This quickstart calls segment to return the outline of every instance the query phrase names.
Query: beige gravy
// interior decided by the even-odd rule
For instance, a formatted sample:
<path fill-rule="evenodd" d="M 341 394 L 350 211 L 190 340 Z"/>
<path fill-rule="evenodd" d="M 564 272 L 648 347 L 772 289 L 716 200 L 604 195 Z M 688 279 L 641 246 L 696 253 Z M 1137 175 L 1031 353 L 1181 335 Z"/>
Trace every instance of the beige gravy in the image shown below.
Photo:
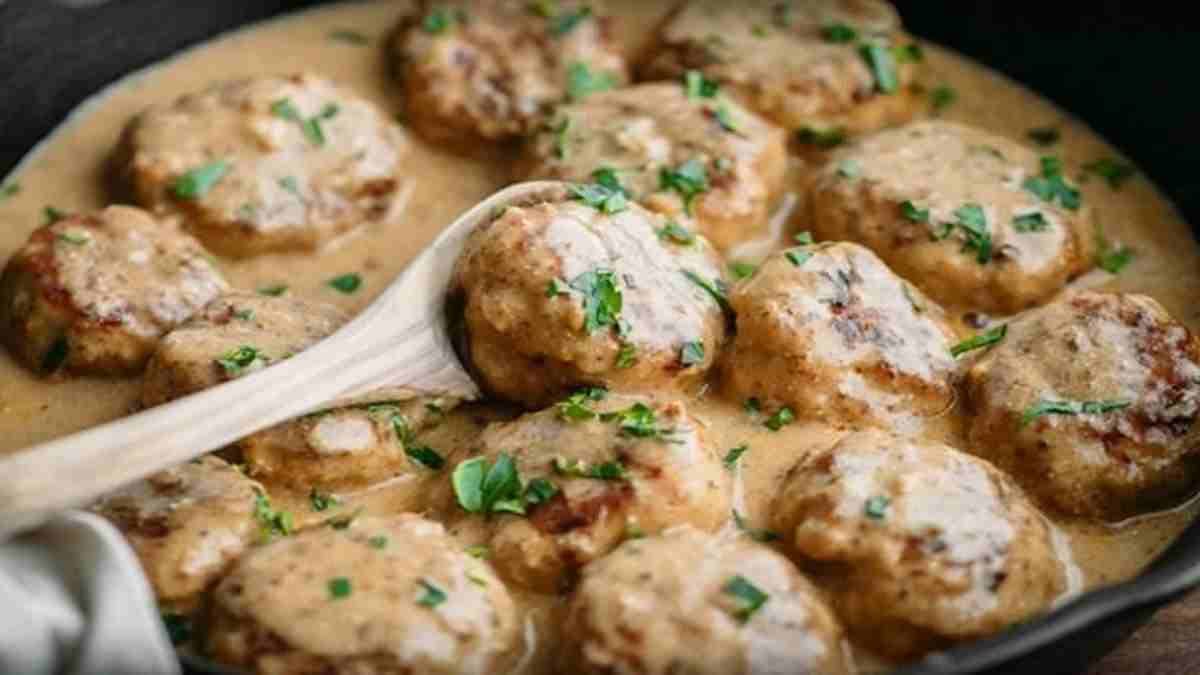
<path fill-rule="evenodd" d="M 153 68 L 130 75 L 82 107 L 8 178 L 21 189 L 0 202 L 0 256 L 7 259 L 41 223 L 44 206 L 70 211 L 92 210 L 112 202 L 109 159 L 124 123 L 149 104 L 167 102 L 218 80 L 309 70 L 339 82 L 389 110 L 399 110 L 398 89 L 390 79 L 384 45 L 387 33 L 409 6 L 405 2 L 335 4 L 248 28 L 213 40 Z M 293 295 L 333 303 L 353 312 L 367 305 L 438 232 L 458 214 L 508 181 L 509 150 L 496 150 L 492 157 L 466 159 L 428 145 L 415 137 L 405 164 L 413 187 L 399 219 L 348 236 L 316 255 L 272 255 L 219 262 L 232 285 L 246 289 L 285 282 Z M 1170 203 L 1145 178 L 1136 178 L 1114 191 L 1094 176 L 1083 188 L 1108 236 L 1133 245 L 1137 259 L 1117 277 L 1095 270 L 1076 284 L 1148 293 L 1193 330 L 1200 329 L 1200 253 L 1188 227 Z M 48 381 L 37 378 L 5 353 L 0 354 L 0 453 L 7 453 L 120 417 L 132 409 L 141 385 L 140 379 L 72 378 Z M 1053 152 L 1080 163 L 1117 153 L 1090 129 L 1021 86 L 947 50 L 926 45 L 926 86 L 951 85 L 959 97 L 942 115 L 1023 140 L 1029 128 L 1055 126 L 1063 135 Z M 693 406 L 720 448 L 750 444 L 741 466 L 737 502 L 751 523 L 761 523 L 778 478 L 795 460 L 798 448 L 818 448 L 833 442 L 830 431 L 799 423 L 774 434 L 748 417 L 737 403 L 708 397 Z M 1086 588 L 1130 578 L 1167 546 L 1194 517 L 1196 501 L 1170 512 L 1143 517 L 1115 528 L 1059 521 Z M 667 4 L 629 2 L 616 3 L 618 41 L 635 53 Z M 477 411 L 455 416 L 427 440 L 448 450 L 468 445 L 480 428 Z M 328 279 L 348 271 L 363 274 L 363 288 L 344 296 L 326 285 Z M 961 446 L 960 431 L 946 421 L 927 433 Z M 373 511 L 388 511 L 387 488 L 371 492 L 378 498 L 354 500 Z M 344 29 L 368 36 L 369 44 L 359 45 L 329 37 Z M 300 525 L 307 510 L 300 498 L 282 495 L 278 503 L 294 505 Z M 545 605 L 547 599 L 527 598 L 528 603 Z"/>

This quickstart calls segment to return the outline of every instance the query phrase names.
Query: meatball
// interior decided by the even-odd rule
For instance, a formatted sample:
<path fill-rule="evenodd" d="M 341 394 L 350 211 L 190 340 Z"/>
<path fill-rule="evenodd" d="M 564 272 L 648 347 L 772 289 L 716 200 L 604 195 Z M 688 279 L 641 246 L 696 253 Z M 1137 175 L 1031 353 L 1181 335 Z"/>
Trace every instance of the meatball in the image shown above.
<path fill-rule="evenodd" d="M 513 599 L 487 563 L 469 556 L 446 534 L 441 525 L 410 513 L 388 518 L 357 518 L 346 529 L 315 528 L 258 548 L 245 556 L 215 590 L 208 647 L 217 660 L 265 674 L 302 673 L 368 674 L 379 673 L 476 674 L 506 672 L 522 640 Z"/>
<path fill-rule="evenodd" d="M 233 292 L 219 298 L 163 338 L 146 366 L 142 401 L 145 406 L 153 406 L 206 389 L 295 354 L 330 334 L 346 320 L 341 310 L 328 305 L 246 292 Z"/>
<path fill-rule="evenodd" d="M 243 257 L 274 251 L 311 250 L 335 236 L 363 224 L 386 221 L 401 206 L 399 168 L 408 143 L 402 130 L 373 104 L 320 77 L 306 74 L 285 77 L 265 77 L 221 83 L 166 105 L 154 106 L 133 119 L 124 132 L 119 160 L 136 199 L 146 208 L 184 215 L 186 225 L 204 244 L 223 255 Z"/>
<path fill-rule="evenodd" d="M 1041 157 L 1017 143 L 986 132 L 950 122 L 931 121 L 874 134 L 836 152 L 811 182 L 809 223 L 817 237 L 859 242 L 873 249 L 899 273 L 945 305 L 1007 315 L 1048 300 L 1070 279 L 1089 269 L 1092 258 L 1088 211 L 1081 207 L 1080 192 L 1064 178 L 1061 165 L 1054 157 Z"/>
<path fill-rule="evenodd" d="M 656 45 L 641 70 L 646 79 L 674 78 L 693 68 L 721 84 L 762 115 L 789 130 L 861 132 L 909 120 L 923 105 L 911 86 L 922 54 L 901 31 L 899 16 L 888 3 L 876 0 L 822 0 L 802 2 L 697 0 L 681 3 L 659 30 Z"/>
<path fill-rule="evenodd" d="M 552 106 L 564 100 L 579 100 L 591 93 L 623 85 L 628 80 L 625 61 L 611 40 L 607 17 L 599 3 L 568 0 L 550 3 L 531 3 L 524 0 L 488 0 L 480 3 L 469 0 L 422 0 L 419 12 L 404 19 L 393 40 L 395 71 L 403 86 L 406 121 L 421 135 L 433 141 L 465 148 L 477 142 L 509 139 L 532 132 Z"/>
<path fill-rule="evenodd" d="M 524 207 L 510 207 L 471 234 L 455 271 L 452 293 L 462 298 L 466 337 L 465 352 L 482 386 L 495 396 L 537 408 L 557 400 L 579 386 L 592 385 L 623 389 L 685 389 L 699 385 L 725 340 L 725 318 L 713 295 L 723 283 L 721 260 L 701 237 L 684 243 L 659 235 L 669 221 L 634 204 L 624 204 L 613 194 L 597 208 L 561 197 Z M 576 194 L 590 195 L 578 186 Z"/>
<path fill-rule="evenodd" d="M 32 369 L 49 374 L 62 368 L 79 374 L 126 374 L 140 371 L 162 337 L 224 291 L 227 283 L 198 243 L 175 226 L 136 208 L 113 206 L 92 214 L 67 216 L 34 231 L 27 243 L 11 257 L 0 280 L 0 333 L 14 355 Z"/>
<path fill-rule="evenodd" d="M 772 254 L 751 277 L 736 285 L 728 297 L 737 317 L 737 332 L 720 370 L 727 389 L 741 398 L 759 398 L 768 408 L 789 408 L 797 417 L 848 426 L 871 425 L 890 426 L 913 415 L 930 418 L 953 405 L 955 363 L 950 350 L 955 341 L 939 307 L 890 271 L 871 251 L 852 243 L 805 245 Z"/>
<path fill-rule="evenodd" d="M 253 434 L 239 441 L 238 447 L 250 475 L 272 485 L 284 485 L 300 490 L 308 490 L 312 487 L 341 488 L 360 486 L 401 475 L 419 479 L 427 478 L 444 465 L 445 459 L 440 452 L 421 443 L 415 435 L 433 424 L 455 403 L 448 399 L 423 397 L 409 393 L 396 400 L 355 407 L 338 408 L 308 415 Z M 412 490 L 419 491 L 422 483 L 413 483 Z"/>
<path fill-rule="evenodd" d="M 719 457 L 680 401 L 658 402 L 618 396 L 605 397 L 603 390 L 586 390 L 544 411 L 488 426 L 477 443 L 481 455 L 458 464 L 453 476 L 460 506 L 474 512 L 492 513 L 487 537 L 493 563 L 510 582 L 542 592 L 555 592 L 572 585 L 580 567 L 614 549 L 624 537 L 640 533 L 655 533 L 675 524 L 688 523 L 705 530 L 715 530 L 727 521 L 731 507 L 731 480 Z M 469 478 L 484 467 L 511 466 L 519 482 L 511 490 L 524 515 L 508 514 L 471 501 Z"/>
<path fill-rule="evenodd" d="M 811 565 L 829 591 L 837 612 L 855 638 L 886 657 L 907 660 L 936 649 L 994 634 L 1049 607 L 1065 588 L 1067 572 L 1057 554 L 1053 529 L 1013 482 L 987 462 L 940 444 L 919 444 L 875 430 L 848 434 L 831 448 L 802 460 L 790 471 L 774 504 L 773 521 L 789 551 L 803 564 Z"/>
<path fill-rule="evenodd" d="M 843 630 L 814 587 L 780 554 L 746 539 L 720 538 L 684 525 L 654 537 L 625 542 L 612 553 L 588 565 L 569 606 L 564 636 L 567 645 L 562 672 L 682 675 L 702 674 L 741 675 L 780 673 L 826 675 L 854 672 L 847 660 Z"/>
<path fill-rule="evenodd" d="M 164 603 L 187 609 L 198 602 L 200 594 L 217 581 L 234 561 L 261 535 L 255 518 L 259 502 L 268 503 L 258 486 L 232 466 L 215 457 L 204 457 L 156 474 L 102 498 L 94 509 L 117 526 L 132 545 L 157 596 Z"/>
<path fill-rule="evenodd" d="M 529 178 L 552 178 L 584 183 L 609 170 L 631 197 L 650 209 L 676 219 L 684 229 L 672 235 L 684 242 L 690 237 L 685 226 L 691 224 L 722 250 L 758 232 L 768 219 L 769 200 L 782 189 L 786 159 L 784 132 L 712 90 L 711 83 L 693 78 L 689 84 L 651 83 L 594 95 L 582 102 L 560 106 L 549 124 L 529 141 L 518 175 Z M 692 183 L 680 183 L 680 177 L 697 179 Z"/>
<path fill-rule="evenodd" d="M 972 364 L 965 377 L 968 406 L 975 415 L 969 432 L 973 449 L 1012 473 L 1033 494 L 1054 509 L 1086 517 L 1116 520 L 1172 505 L 1193 492 L 1200 477 L 1200 342 L 1153 299 L 1142 295 L 1078 292 L 1008 323 L 1006 338 Z"/>

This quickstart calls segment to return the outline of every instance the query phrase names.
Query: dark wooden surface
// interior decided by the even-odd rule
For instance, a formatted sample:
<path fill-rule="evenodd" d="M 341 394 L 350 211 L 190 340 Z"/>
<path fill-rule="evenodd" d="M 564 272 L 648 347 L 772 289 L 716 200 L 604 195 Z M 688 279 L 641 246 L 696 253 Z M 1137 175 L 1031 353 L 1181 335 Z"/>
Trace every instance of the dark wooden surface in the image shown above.
<path fill-rule="evenodd" d="M 1145 625 L 1089 671 L 1087 675 L 1200 675 L 1200 590 L 1195 590 L 1177 602 L 1160 610 L 1149 623 Z"/>

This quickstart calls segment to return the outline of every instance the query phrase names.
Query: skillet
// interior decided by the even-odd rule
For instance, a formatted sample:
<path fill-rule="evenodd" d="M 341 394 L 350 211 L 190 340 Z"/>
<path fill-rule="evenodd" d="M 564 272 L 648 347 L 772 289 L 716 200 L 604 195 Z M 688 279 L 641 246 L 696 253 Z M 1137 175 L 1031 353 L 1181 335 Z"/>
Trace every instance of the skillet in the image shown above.
<path fill-rule="evenodd" d="M 958 50 L 1023 83 L 1078 116 L 1135 161 L 1176 204 L 1190 222 L 1200 222 L 1200 177 L 1181 148 L 1200 147 L 1200 127 L 1192 119 L 1198 97 L 1180 85 L 1191 78 L 1185 57 L 1194 35 L 1189 33 L 1183 7 L 1136 7 L 1113 0 L 1099 0 L 1086 5 L 1021 1 L 1001 3 L 926 2 L 897 2 L 908 28 L 917 35 Z M 46 0 L 11 0 L 0 5 L 0 69 L 7 89 L 0 103 L 0 174 L 6 173 L 77 104 L 117 78 L 221 32 L 280 13 L 316 4 L 319 0 L 211 0 L 181 3 L 176 0 L 120 0 L 99 6 L 72 9 Z M 980 672 L 1076 673 L 1111 649 L 1160 608 L 1200 582 L 1200 520 L 1182 533 L 1175 543 L 1138 578 L 1084 596 L 1047 615 L 994 638 L 957 648 L 898 671 L 904 674 Z M 185 656 L 189 673 L 220 673 L 224 669 Z"/>

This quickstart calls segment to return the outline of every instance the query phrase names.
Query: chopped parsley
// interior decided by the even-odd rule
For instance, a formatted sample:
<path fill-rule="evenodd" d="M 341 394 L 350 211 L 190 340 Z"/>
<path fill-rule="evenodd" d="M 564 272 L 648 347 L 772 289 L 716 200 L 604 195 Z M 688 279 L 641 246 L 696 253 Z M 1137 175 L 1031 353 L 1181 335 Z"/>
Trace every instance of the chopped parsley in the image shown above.
<path fill-rule="evenodd" d="M 685 367 L 703 363 L 705 358 L 705 353 L 704 344 L 700 341 L 690 341 L 684 343 L 680 350 L 679 360 L 681 365 Z"/>
<path fill-rule="evenodd" d="M 978 349 L 989 347 L 1000 342 L 1006 336 L 1007 330 L 1007 324 L 1002 324 L 987 331 L 953 345 L 950 349 L 951 355 L 956 358 L 965 353 Z"/>
<path fill-rule="evenodd" d="M 918 207 L 911 201 L 906 200 L 900 204 L 901 213 L 905 219 L 915 223 L 928 223 L 930 219 L 930 209 L 922 209 Z"/>
<path fill-rule="evenodd" d="M 1057 143 L 1061 137 L 1060 131 L 1054 127 L 1048 126 L 1029 129 L 1026 133 L 1027 137 L 1040 146 L 1048 146 Z"/>
<path fill-rule="evenodd" d="M 525 489 L 525 500 L 527 504 L 534 505 L 544 503 L 554 497 L 558 492 L 558 488 L 547 479 L 539 477 L 531 480 Z"/>
<path fill-rule="evenodd" d="M 222 368 L 225 374 L 230 377 L 237 377 L 258 363 L 265 365 L 266 358 L 258 348 L 248 345 L 242 345 L 227 352 L 214 362 Z"/>
<path fill-rule="evenodd" d="M 1 202 L 19 193 L 21 189 L 19 182 L 11 182 L 0 186 L 0 202 Z"/>
<path fill-rule="evenodd" d="M 435 7 L 422 19 L 421 26 L 424 31 L 431 35 L 439 35 L 447 31 L 456 23 L 466 23 L 467 19 L 465 11 L 461 9 L 455 10 L 444 7 Z"/>
<path fill-rule="evenodd" d="M 257 292 L 261 295 L 276 297 L 284 295 L 289 289 L 288 285 L 284 284 L 273 284 L 257 288 Z"/>
<path fill-rule="evenodd" d="M 438 606 L 445 602 L 448 598 L 446 592 L 432 583 L 424 579 L 419 579 L 418 583 L 421 589 L 421 593 L 416 600 L 417 604 L 424 607 L 433 608 Z"/>
<path fill-rule="evenodd" d="M 266 542 L 277 536 L 290 536 L 294 530 L 293 520 L 290 512 L 276 510 L 272 507 L 269 497 L 263 492 L 256 489 L 253 516 L 259 522 L 261 538 Z"/>
<path fill-rule="evenodd" d="M 841 23 L 832 23 L 823 27 L 822 31 L 822 35 L 826 41 L 833 43 L 842 44 L 854 42 L 858 37 L 858 32 L 851 26 Z"/>
<path fill-rule="evenodd" d="M 444 457 L 430 446 L 419 444 L 410 444 L 406 443 L 404 448 L 406 455 L 418 463 L 432 470 L 437 471 L 444 467 L 445 463 Z"/>
<path fill-rule="evenodd" d="M 382 535 L 377 535 L 369 538 L 367 543 L 373 548 L 379 550 L 385 549 L 388 545 L 389 541 L 389 537 Z"/>
<path fill-rule="evenodd" d="M 723 592 L 733 597 L 738 602 L 738 607 L 732 612 L 732 616 L 741 623 L 745 623 L 768 601 L 769 596 L 742 575 L 735 575 L 728 580 L 722 588 Z"/>
<path fill-rule="evenodd" d="M 223 160 L 216 160 L 186 172 L 175 179 L 171 187 L 171 191 L 177 198 L 191 200 L 202 198 L 229 172 L 232 164 Z"/>
<path fill-rule="evenodd" d="M 1023 188 L 1047 203 L 1059 202 L 1063 207 L 1072 210 L 1077 210 L 1081 203 L 1081 194 L 1078 189 L 1068 184 L 1062 174 L 1062 163 L 1057 157 L 1047 155 L 1041 157 L 1041 176 L 1029 176 L 1022 184 Z"/>
<path fill-rule="evenodd" d="M 924 61 L 924 52 L 922 47 L 916 43 L 911 43 L 906 45 L 901 45 L 893 47 L 891 51 L 897 63 L 912 63 Z"/>
<path fill-rule="evenodd" d="M 473 545 L 466 548 L 465 552 L 472 557 L 479 559 L 486 559 L 490 558 L 491 554 L 490 548 L 485 545 Z"/>
<path fill-rule="evenodd" d="M 553 468 L 556 473 L 565 477 L 595 479 L 595 480 L 614 481 L 627 480 L 628 476 L 626 467 L 621 462 L 616 460 L 603 462 L 595 465 L 590 465 L 577 459 L 568 460 L 560 456 L 556 456 L 553 460 Z"/>
<path fill-rule="evenodd" d="M 750 397 L 743 402 L 743 408 L 749 415 L 757 415 L 761 412 L 762 406 L 761 401 L 756 397 Z"/>
<path fill-rule="evenodd" d="M 791 424 L 795 419 L 795 415 L 792 409 L 788 405 L 780 408 L 765 421 L 765 426 L 772 431 L 778 431 L 787 425 Z"/>
<path fill-rule="evenodd" d="M 810 231 L 801 231 L 793 235 L 793 239 L 797 244 L 804 245 L 811 245 L 814 243 L 814 239 Z"/>
<path fill-rule="evenodd" d="M 73 232 L 62 232 L 57 235 L 57 240 L 73 245 L 78 246 L 86 245 L 90 242 L 90 238 L 84 234 Z"/>
<path fill-rule="evenodd" d="M 931 90 L 929 96 L 931 105 L 934 113 L 938 113 L 953 104 L 957 100 L 958 96 L 956 90 L 947 85 L 940 85 Z"/>
<path fill-rule="evenodd" d="M 853 159 L 845 159 L 839 162 L 837 170 L 837 174 L 843 178 L 854 179 L 861 176 L 862 168 L 861 163 Z"/>
<path fill-rule="evenodd" d="M 362 285 L 362 280 L 361 275 L 354 273 L 347 273 L 332 278 L 327 281 L 326 285 L 344 294 L 351 294 L 357 291 Z"/>
<path fill-rule="evenodd" d="M 55 372 L 65 363 L 69 355 L 69 344 L 66 336 L 60 336 L 51 343 L 49 348 L 43 356 L 40 365 L 41 372 L 48 374 Z"/>
<path fill-rule="evenodd" d="M 778 540 L 780 536 L 776 532 L 766 529 L 753 528 L 746 523 L 742 515 L 734 508 L 732 515 L 737 529 L 756 541 L 765 543 Z"/>
<path fill-rule="evenodd" d="M 793 266 L 800 267 L 815 255 L 811 251 L 801 248 L 793 248 L 785 251 L 784 256 Z"/>
<path fill-rule="evenodd" d="M 985 213 L 980 205 L 975 203 L 966 203 L 954 211 L 957 226 L 964 236 L 964 250 L 974 250 L 976 254 L 976 261 L 980 264 L 987 264 L 992 259 L 992 240 Z"/>
<path fill-rule="evenodd" d="M 1129 264 L 1133 261 L 1135 254 L 1131 248 L 1122 244 L 1115 244 L 1108 239 L 1101 228 L 1097 225 L 1095 235 L 1097 249 L 1095 261 L 1100 268 L 1111 274 L 1118 274 Z"/>
<path fill-rule="evenodd" d="M 616 359 L 615 366 L 619 369 L 626 369 L 634 366 L 637 362 L 637 349 L 635 345 L 628 343 L 622 343 Z"/>
<path fill-rule="evenodd" d="M 864 506 L 864 514 L 869 518 L 876 520 L 881 520 L 885 518 L 887 509 L 890 505 L 891 501 L 887 496 L 881 495 L 876 495 L 867 499 Z"/>
<path fill-rule="evenodd" d="M 890 94 L 895 92 L 899 87 L 896 59 L 892 50 L 882 45 L 873 43 L 860 45 L 860 53 L 871 70 L 875 80 L 876 89 L 881 93 Z"/>
<path fill-rule="evenodd" d="M 467 512 L 487 515 L 501 512 L 522 515 L 526 514 L 526 506 L 543 503 L 557 493 L 558 489 L 546 479 L 535 479 L 527 486 L 523 486 L 512 458 L 502 451 L 491 464 L 485 457 L 477 457 L 460 462 L 452 474 L 452 485 L 459 505 Z"/>
<path fill-rule="evenodd" d="M 707 79 L 700 70 L 689 70 L 685 73 L 684 82 L 684 86 L 688 98 L 693 100 L 703 98 L 714 98 L 717 94 L 719 90 L 719 84 L 715 81 Z"/>
<path fill-rule="evenodd" d="M 575 392 L 557 404 L 558 411 L 561 418 L 574 421 L 584 421 L 596 418 L 597 414 L 589 403 L 603 400 L 607 396 L 607 392 L 604 388 L 588 387 Z"/>
<path fill-rule="evenodd" d="M 847 138 L 846 128 L 842 126 L 836 126 L 823 129 L 807 126 L 796 131 L 796 139 L 801 143 L 822 148 L 831 148 L 843 144 Z"/>
<path fill-rule="evenodd" d="M 584 21 L 592 15 L 592 10 L 587 6 L 582 6 L 573 10 L 560 12 L 556 12 L 553 16 L 546 17 L 549 20 L 547 29 L 550 34 L 555 37 L 562 37 L 568 34 Z"/>
<path fill-rule="evenodd" d="M 359 46 L 369 44 L 370 40 L 367 36 L 360 32 L 349 29 L 338 29 L 331 31 L 328 35 L 329 39 L 336 41 Z"/>
<path fill-rule="evenodd" d="M 728 264 L 730 272 L 737 281 L 751 277 L 757 271 L 757 266 L 751 263 L 737 261 L 733 261 Z"/>
<path fill-rule="evenodd" d="M 1024 233 L 1044 231 L 1048 229 L 1050 223 L 1041 212 L 1032 212 L 1015 216 L 1012 221 L 1014 229 L 1018 232 Z"/>
<path fill-rule="evenodd" d="M 652 438 L 665 439 L 673 434 L 675 430 L 658 426 L 655 411 L 643 403 L 639 402 L 626 409 L 600 414 L 600 420 L 607 422 L 617 422 L 622 435 L 640 438 Z"/>
<path fill-rule="evenodd" d="M 161 618 L 172 645 L 179 645 L 190 641 L 193 635 L 193 628 L 190 619 L 186 616 L 182 614 L 171 612 L 162 612 Z"/>
<path fill-rule="evenodd" d="M 326 141 L 325 135 L 321 125 L 323 120 L 329 119 L 337 115 L 340 107 L 332 103 L 326 104 L 318 114 L 305 119 L 289 98 L 283 98 L 273 102 L 269 109 L 272 115 L 297 124 L 310 143 L 317 146 L 323 146 Z"/>
<path fill-rule="evenodd" d="M 280 187 L 299 199 L 303 200 L 303 194 L 300 189 L 297 179 L 293 176 L 286 176 L 279 179 L 277 182 Z"/>
<path fill-rule="evenodd" d="M 689 245 L 695 242 L 695 235 L 689 230 L 673 220 L 668 220 L 665 226 L 656 231 L 660 239 L 683 245 Z"/>
<path fill-rule="evenodd" d="M 623 306 L 623 298 L 622 293 L 616 282 L 616 274 L 610 270 L 597 268 L 593 270 L 582 273 L 570 282 L 570 287 L 582 294 L 585 319 L 583 328 L 589 335 L 601 329 L 616 326 Z"/>
<path fill-rule="evenodd" d="M 1132 165 L 1110 158 L 1100 158 L 1083 166 L 1084 170 L 1105 179 L 1111 189 L 1115 190 L 1120 188 L 1123 183 L 1136 174 L 1136 170 Z"/>
<path fill-rule="evenodd" d="M 743 444 L 732 448 L 728 451 L 723 459 L 723 463 L 726 468 L 730 469 L 734 468 L 741 457 L 749 448 L 748 444 Z"/>
<path fill-rule="evenodd" d="M 684 276 L 705 291 L 718 305 L 722 310 L 727 312 L 731 311 L 727 296 L 724 282 L 719 279 L 710 281 L 702 277 L 698 274 L 690 270 L 683 270 Z"/>
<path fill-rule="evenodd" d="M 612 74 L 603 72 L 594 72 L 585 62 L 575 61 L 568 66 L 567 79 L 567 93 L 570 100 L 576 102 L 581 100 L 592 94 L 612 89 L 617 85 L 617 80 Z"/>
<path fill-rule="evenodd" d="M 346 577 L 336 577 L 329 580 L 327 586 L 328 592 L 331 599 L 342 599 L 348 597 L 352 592 L 352 585 L 350 579 Z"/>
<path fill-rule="evenodd" d="M 724 131 L 730 132 L 735 134 L 739 131 L 730 109 L 724 102 L 720 102 L 712 112 L 713 116 Z"/>
<path fill-rule="evenodd" d="M 1047 415 L 1058 415 L 1101 414 L 1126 408 L 1130 406 L 1133 402 L 1125 400 L 1067 401 L 1039 399 L 1038 402 L 1026 409 L 1021 416 L 1020 426 L 1024 428 L 1040 417 Z"/>
<path fill-rule="evenodd" d="M 609 215 L 621 212 L 627 208 L 629 195 L 628 191 L 621 185 L 614 169 L 603 167 L 597 169 L 592 172 L 593 183 L 573 185 L 569 188 L 573 198 Z"/>
<path fill-rule="evenodd" d="M 709 189 L 707 170 L 702 160 L 694 158 L 684 162 L 675 168 L 661 167 L 659 176 L 660 190 L 672 190 L 678 193 L 683 201 L 686 213 L 691 215 L 692 202 L 695 197 Z"/>
<path fill-rule="evenodd" d="M 235 318 L 245 321 L 250 321 L 254 319 L 255 313 L 253 309 L 246 308 L 241 310 L 234 311 L 232 315 Z"/>
<path fill-rule="evenodd" d="M 319 512 L 324 511 L 333 506 L 340 504 L 340 500 L 335 495 L 321 492 L 315 487 L 310 490 L 309 497 L 310 503 L 313 510 Z"/>
<path fill-rule="evenodd" d="M 553 298 L 562 295 L 569 295 L 569 288 L 565 282 L 559 279 L 551 279 L 547 284 L 545 295 L 548 298 Z"/>

